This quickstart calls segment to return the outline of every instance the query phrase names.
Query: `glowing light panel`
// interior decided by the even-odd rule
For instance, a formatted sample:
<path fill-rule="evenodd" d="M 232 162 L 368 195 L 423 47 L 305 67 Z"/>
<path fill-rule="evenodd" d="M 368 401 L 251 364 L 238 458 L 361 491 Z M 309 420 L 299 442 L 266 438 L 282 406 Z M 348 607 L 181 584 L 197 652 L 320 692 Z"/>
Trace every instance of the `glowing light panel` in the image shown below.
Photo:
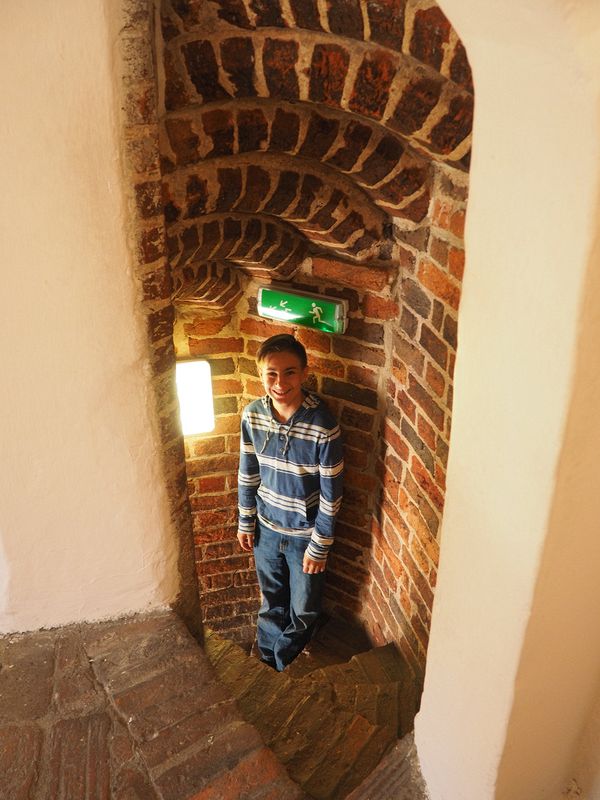
<path fill-rule="evenodd" d="M 184 435 L 191 435 L 213 431 L 215 426 L 210 364 L 203 360 L 177 362 L 176 367 L 176 381 L 182 431 Z"/>

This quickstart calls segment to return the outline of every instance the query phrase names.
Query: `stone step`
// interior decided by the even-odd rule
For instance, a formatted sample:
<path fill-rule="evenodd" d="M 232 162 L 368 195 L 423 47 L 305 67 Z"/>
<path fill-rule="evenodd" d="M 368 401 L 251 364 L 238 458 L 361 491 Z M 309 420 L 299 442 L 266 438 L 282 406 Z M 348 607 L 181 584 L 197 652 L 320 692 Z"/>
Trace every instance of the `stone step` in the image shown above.
<path fill-rule="evenodd" d="M 418 689 L 413 671 L 399 653 L 392 643 L 353 656 L 347 663 L 330 665 L 316 669 L 307 676 L 316 683 L 327 683 L 332 686 L 341 703 L 362 714 L 374 724 L 382 724 L 393 725 L 396 719 L 398 736 L 402 737 L 412 729 L 415 715 L 418 709 Z"/>
<path fill-rule="evenodd" d="M 355 684 L 348 683 L 348 672 L 343 672 L 344 681 L 334 682 L 335 666 L 324 668 L 324 680 L 318 681 L 319 670 L 306 677 L 290 677 L 289 672 L 279 673 L 247 654 L 236 644 L 222 640 L 211 631 L 206 631 L 205 648 L 217 674 L 235 698 L 245 719 L 256 726 L 266 743 L 285 766 L 291 778 L 316 800 L 340 800 L 370 773 L 386 751 L 397 741 L 398 719 L 398 684 L 388 679 L 396 673 L 379 666 L 379 659 L 367 659 L 366 666 L 359 661 L 351 666 L 359 679 Z M 369 680 L 376 676 L 385 680 L 380 684 L 372 684 Z"/>
<path fill-rule="evenodd" d="M 417 754 L 412 733 L 408 734 L 386 753 L 372 773 L 363 780 L 351 793 L 347 795 L 346 800 L 429 800 L 429 795 L 419 767 Z"/>
<path fill-rule="evenodd" d="M 390 643 L 355 655 L 346 663 L 332 665 L 321 668 L 312 674 L 320 680 L 330 680 L 329 676 L 332 676 L 336 683 L 345 680 L 354 683 L 369 683 L 404 682 L 408 679 L 414 682 L 414 672 L 400 654 L 394 645 Z"/>

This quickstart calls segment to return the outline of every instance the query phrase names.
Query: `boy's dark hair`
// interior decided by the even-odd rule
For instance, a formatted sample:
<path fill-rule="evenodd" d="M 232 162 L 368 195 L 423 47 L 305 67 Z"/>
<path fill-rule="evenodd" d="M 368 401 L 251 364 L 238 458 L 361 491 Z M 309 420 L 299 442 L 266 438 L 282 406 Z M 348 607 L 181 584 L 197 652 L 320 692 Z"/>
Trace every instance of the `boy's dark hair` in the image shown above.
<path fill-rule="evenodd" d="M 294 354 L 299 358 L 302 369 L 306 367 L 308 362 L 305 348 L 292 334 L 277 334 L 265 340 L 259 348 L 256 354 L 256 359 L 259 364 L 271 353 L 290 352 Z"/>

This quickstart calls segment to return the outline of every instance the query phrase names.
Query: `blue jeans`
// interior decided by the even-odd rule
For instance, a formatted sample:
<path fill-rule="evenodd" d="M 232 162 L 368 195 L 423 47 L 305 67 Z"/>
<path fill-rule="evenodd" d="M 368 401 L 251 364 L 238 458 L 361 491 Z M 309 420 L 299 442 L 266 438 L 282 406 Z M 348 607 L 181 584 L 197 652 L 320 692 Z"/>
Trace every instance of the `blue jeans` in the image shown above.
<path fill-rule="evenodd" d="M 254 542 L 254 554 L 257 574 L 263 600 L 258 616 L 257 629 L 257 643 L 262 660 L 281 671 L 300 653 L 309 640 L 321 610 L 321 602 L 325 573 L 305 574 L 302 569 L 304 553 L 309 542 L 307 538 L 280 534 L 265 527 L 257 521 Z"/>

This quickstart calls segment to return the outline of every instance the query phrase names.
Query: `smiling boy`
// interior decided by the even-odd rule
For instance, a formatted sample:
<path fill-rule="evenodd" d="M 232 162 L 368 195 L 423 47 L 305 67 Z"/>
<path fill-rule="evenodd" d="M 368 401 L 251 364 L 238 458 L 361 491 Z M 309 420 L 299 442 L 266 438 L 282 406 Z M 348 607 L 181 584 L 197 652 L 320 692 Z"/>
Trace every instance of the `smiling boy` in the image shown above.
<path fill-rule="evenodd" d="M 240 465 L 238 478 L 239 506 L 238 540 L 245 551 L 254 550 L 256 569 L 263 600 L 258 616 L 257 641 L 261 659 L 281 672 L 300 653 L 310 638 L 319 615 L 328 553 L 333 542 L 335 519 L 341 505 L 342 491 L 343 457 L 339 426 L 317 395 L 304 391 L 302 385 L 308 374 L 307 358 L 304 346 L 291 335 L 281 334 L 268 338 L 257 351 L 257 364 L 266 395 L 246 406 L 242 415 Z"/>

